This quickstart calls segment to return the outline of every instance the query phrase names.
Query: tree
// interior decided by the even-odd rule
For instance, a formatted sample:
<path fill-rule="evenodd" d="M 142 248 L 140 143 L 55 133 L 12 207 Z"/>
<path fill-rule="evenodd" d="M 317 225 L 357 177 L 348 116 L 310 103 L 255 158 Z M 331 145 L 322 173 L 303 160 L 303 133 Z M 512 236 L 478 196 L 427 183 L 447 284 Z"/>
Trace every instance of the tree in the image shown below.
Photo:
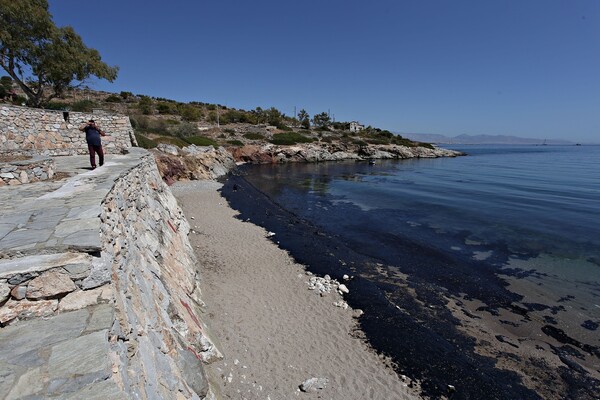
<path fill-rule="evenodd" d="M 323 128 L 327 127 L 329 124 L 331 120 L 329 114 L 325 112 L 321 112 L 323 113 L 317 114 L 313 117 L 313 124 L 318 127 Z"/>
<path fill-rule="evenodd" d="M 302 108 L 298 114 L 298 120 L 299 120 L 302 127 L 306 129 L 310 129 L 310 115 L 303 109 Z"/>
<path fill-rule="evenodd" d="M 0 0 L 0 65 L 28 97 L 30 106 L 41 107 L 52 99 L 61 95 L 77 81 L 79 85 L 92 76 L 112 82 L 117 77 L 118 67 L 112 67 L 103 62 L 98 51 L 87 47 L 72 27 L 57 27 L 52 20 L 47 0 Z"/>
<path fill-rule="evenodd" d="M 282 120 L 283 116 L 281 112 L 277 109 L 274 107 L 272 107 L 266 111 L 267 119 L 268 124 L 274 126 L 278 126 L 282 125 Z"/>

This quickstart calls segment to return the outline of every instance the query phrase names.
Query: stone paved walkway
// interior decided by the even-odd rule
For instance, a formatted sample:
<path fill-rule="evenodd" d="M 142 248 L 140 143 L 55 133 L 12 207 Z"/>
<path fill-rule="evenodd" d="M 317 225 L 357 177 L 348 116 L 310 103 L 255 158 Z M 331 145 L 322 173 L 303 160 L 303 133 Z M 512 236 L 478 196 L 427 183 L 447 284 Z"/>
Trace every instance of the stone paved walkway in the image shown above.
<path fill-rule="evenodd" d="M 114 323 L 114 298 L 110 281 L 110 266 L 101 255 L 100 224 L 101 203 L 119 176 L 138 164 L 141 157 L 148 153 L 133 147 L 128 155 L 109 155 L 105 165 L 92 171 L 87 156 L 56 157 L 57 171 L 73 175 L 62 180 L 0 187 L 0 398 L 13 399 L 115 399 L 126 398 L 113 379 L 113 365 L 108 334 Z"/>

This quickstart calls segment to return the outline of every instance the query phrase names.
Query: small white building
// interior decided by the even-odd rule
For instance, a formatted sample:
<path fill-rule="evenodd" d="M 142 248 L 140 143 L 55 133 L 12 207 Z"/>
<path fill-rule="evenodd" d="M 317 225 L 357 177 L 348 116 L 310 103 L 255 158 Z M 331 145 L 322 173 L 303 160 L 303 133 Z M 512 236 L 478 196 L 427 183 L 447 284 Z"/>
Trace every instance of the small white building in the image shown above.
<path fill-rule="evenodd" d="M 352 121 L 350 124 L 350 132 L 358 132 L 363 129 L 364 129 L 364 125 L 359 124 L 357 121 Z"/>

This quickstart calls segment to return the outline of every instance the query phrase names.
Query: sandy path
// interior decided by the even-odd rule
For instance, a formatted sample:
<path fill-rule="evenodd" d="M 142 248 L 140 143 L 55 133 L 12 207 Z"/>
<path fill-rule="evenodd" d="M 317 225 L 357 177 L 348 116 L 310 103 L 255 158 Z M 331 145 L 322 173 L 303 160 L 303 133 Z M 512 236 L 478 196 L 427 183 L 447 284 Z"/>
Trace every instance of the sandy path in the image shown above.
<path fill-rule="evenodd" d="M 333 306 L 341 297 L 337 294 L 329 294 L 323 297 L 307 289 L 308 278 L 303 267 L 293 261 L 290 256 L 267 239 L 265 229 L 235 218 L 236 213 L 218 193 L 219 184 L 207 181 L 196 181 L 188 183 L 177 183 L 172 188 L 194 232 L 190 234 L 190 241 L 196 252 L 201 270 L 203 298 L 207 305 L 207 313 L 204 317 L 226 358 L 210 365 L 209 373 L 220 388 L 222 399 L 268 399 L 273 400 L 297 398 L 312 399 L 410 399 L 419 398 L 412 389 L 386 365 L 359 337 L 352 311 Z M 315 392 L 303 393 L 298 388 L 302 382 L 312 377 L 329 379 L 326 387 Z"/>

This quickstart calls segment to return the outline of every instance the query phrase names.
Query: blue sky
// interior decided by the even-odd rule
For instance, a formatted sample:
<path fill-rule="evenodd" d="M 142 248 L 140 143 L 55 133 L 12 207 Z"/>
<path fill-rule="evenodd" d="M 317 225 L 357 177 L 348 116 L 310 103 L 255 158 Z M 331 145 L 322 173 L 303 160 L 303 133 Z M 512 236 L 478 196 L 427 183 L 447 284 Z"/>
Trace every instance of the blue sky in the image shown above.
<path fill-rule="evenodd" d="M 58 26 L 72 25 L 88 46 L 98 49 L 107 63 L 121 67 L 116 82 L 92 81 L 90 87 L 114 92 L 125 91 L 181 101 L 201 101 L 248 109 L 273 106 L 290 115 L 304 107 L 311 115 L 330 110 L 337 120 L 353 120 L 398 132 L 438 133 L 453 136 L 461 134 L 501 134 L 540 138 L 558 138 L 587 142 L 600 142 L 600 1 L 596 0 L 393 0 L 306 0 L 302 1 L 246 0 L 185 1 L 181 0 L 106 0 L 100 1 L 50 0 L 50 9 Z"/>

